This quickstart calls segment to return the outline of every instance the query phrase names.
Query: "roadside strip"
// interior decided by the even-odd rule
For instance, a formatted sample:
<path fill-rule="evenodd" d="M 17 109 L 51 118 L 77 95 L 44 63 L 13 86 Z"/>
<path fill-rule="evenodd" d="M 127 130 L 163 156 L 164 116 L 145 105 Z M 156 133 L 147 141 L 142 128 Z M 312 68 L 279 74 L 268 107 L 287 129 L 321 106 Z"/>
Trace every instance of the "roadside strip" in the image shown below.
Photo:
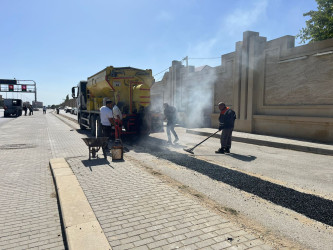
<path fill-rule="evenodd" d="M 60 204 L 62 217 L 68 245 L 68 249 L 73 250 L 79 250 L 112 249 L 84 193 L 75 175 L 64 158 L 55 158 L 50 160 L 50 167 L 55 181 L 58 198 Z"/>
<path fill-rule="evenodd" d="M 307 145 L 302 145 L 302 143 L 295 144 L 291 143 L 280 142 L 272 140 L 264 140 L 256 138 L 250 138 L 239 136 L 233 134 L 232 136 L 232 140 L 238 142 L 253 144 L 261 146 L 265 146 L 279 148 L 310 153 L 320 154 L 325 155 L 333 155 L 333 151 L 332 146 L 326 146 L 329 147 L 331 148 L 325 148 Z M 187 133 L 199 135 L 208 136 L 212 134 L 212 133 L 197 130 L 193 129 L 187 129 L 186 132 Z M 217 138 L 221 138 L 219 134 L 218 134 L 213 136 L 213 137 Z"/>

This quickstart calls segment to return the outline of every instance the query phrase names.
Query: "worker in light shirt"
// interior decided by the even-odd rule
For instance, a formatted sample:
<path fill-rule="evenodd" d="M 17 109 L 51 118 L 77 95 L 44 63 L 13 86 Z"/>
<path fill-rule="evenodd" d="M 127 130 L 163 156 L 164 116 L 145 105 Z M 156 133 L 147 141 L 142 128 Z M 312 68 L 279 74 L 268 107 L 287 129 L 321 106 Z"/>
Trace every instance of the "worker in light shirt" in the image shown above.
<path fill-rule="evenodd" d="M 117 141 L 117 139 L 121 140 L 122 123 L 122 115 L 120 110 L 117 105 L 114 105 L 112 110 L 113 114 L 114 121 L 115 127 L 115 138 Z"/>
<path fill-rule="evenodd" d="M 113 109 L 113 105 L 112 101 L 106 101 L 106 105 L 101 107 L 100 110 L 100 114 L 102 129 L 102 135 L 105 137 L 110 137 L 111 135 L 111 131 L 112 125 L 114 122 L 113 114 L 112 109 Z"/>

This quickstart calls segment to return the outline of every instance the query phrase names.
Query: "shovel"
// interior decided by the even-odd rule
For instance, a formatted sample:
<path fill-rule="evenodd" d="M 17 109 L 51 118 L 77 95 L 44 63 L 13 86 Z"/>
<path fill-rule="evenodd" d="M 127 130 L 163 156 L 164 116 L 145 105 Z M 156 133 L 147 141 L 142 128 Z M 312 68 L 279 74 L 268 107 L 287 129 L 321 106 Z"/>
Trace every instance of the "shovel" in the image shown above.
<path fill-rule="evenodd" d="M 197 144 L 193 147 L 189 149 L 185 149 L 185 147 L 183 150 L 189 153 L 194 154 L 193 150 L 198 146 L 213 136 L 219 132 L 221 130 L 217 130 L 217 131 L 209 136 L 205 139 L 199 143 Z"/>

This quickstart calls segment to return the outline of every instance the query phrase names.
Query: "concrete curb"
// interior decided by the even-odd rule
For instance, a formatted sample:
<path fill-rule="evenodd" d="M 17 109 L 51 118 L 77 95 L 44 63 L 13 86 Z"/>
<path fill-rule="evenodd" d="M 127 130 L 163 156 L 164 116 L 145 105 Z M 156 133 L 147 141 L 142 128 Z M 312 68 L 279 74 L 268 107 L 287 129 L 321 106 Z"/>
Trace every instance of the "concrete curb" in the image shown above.
<path fill-rule="evenodd" d="M 333 155 L 333 150 L 321 148 L 307 146 L 294 144 L 289 144 L 278 142 L 262 140 L 258 139 L 248 138 L 236 136 L 233 135 L 232 138 L 233 141 L 258 145 L 286 149 L 311 153 L 326 155 Z M 204 132 L 187 129 L 186 132 L 187 133 L 199 135 L 208 136 L 212 134 L 210 133 Z M 217 134 L 212 137 L 219 138 L 220 138 L 220 134 Z"/>
<path fill-rule="evenodd" d="M 50 160 L 50 168 L 55 181 L 59 203 L 60 203 L 61 212 L 68 245 L 68 249 L 79 250 L 112 249 L 84 193 L 75 175 L 64 158 L 56 158 Z"/>

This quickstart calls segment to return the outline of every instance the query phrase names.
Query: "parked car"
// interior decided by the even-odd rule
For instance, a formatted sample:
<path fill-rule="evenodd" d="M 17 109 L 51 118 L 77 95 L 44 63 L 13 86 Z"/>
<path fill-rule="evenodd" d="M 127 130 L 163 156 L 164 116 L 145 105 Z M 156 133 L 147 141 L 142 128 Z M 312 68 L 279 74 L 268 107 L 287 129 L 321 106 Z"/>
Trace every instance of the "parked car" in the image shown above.
<path fill-rule="evenodd" d="M 67 107 L 65 110 L 66 113 L 71 113 L 72 108 L 71 107 Z"/>
<path fill-rule="evenodd" d="M 77 110 L 77 108 L 73 108 L 71 113 L 75 115 L 77 115 L 78 108 Z"/>

